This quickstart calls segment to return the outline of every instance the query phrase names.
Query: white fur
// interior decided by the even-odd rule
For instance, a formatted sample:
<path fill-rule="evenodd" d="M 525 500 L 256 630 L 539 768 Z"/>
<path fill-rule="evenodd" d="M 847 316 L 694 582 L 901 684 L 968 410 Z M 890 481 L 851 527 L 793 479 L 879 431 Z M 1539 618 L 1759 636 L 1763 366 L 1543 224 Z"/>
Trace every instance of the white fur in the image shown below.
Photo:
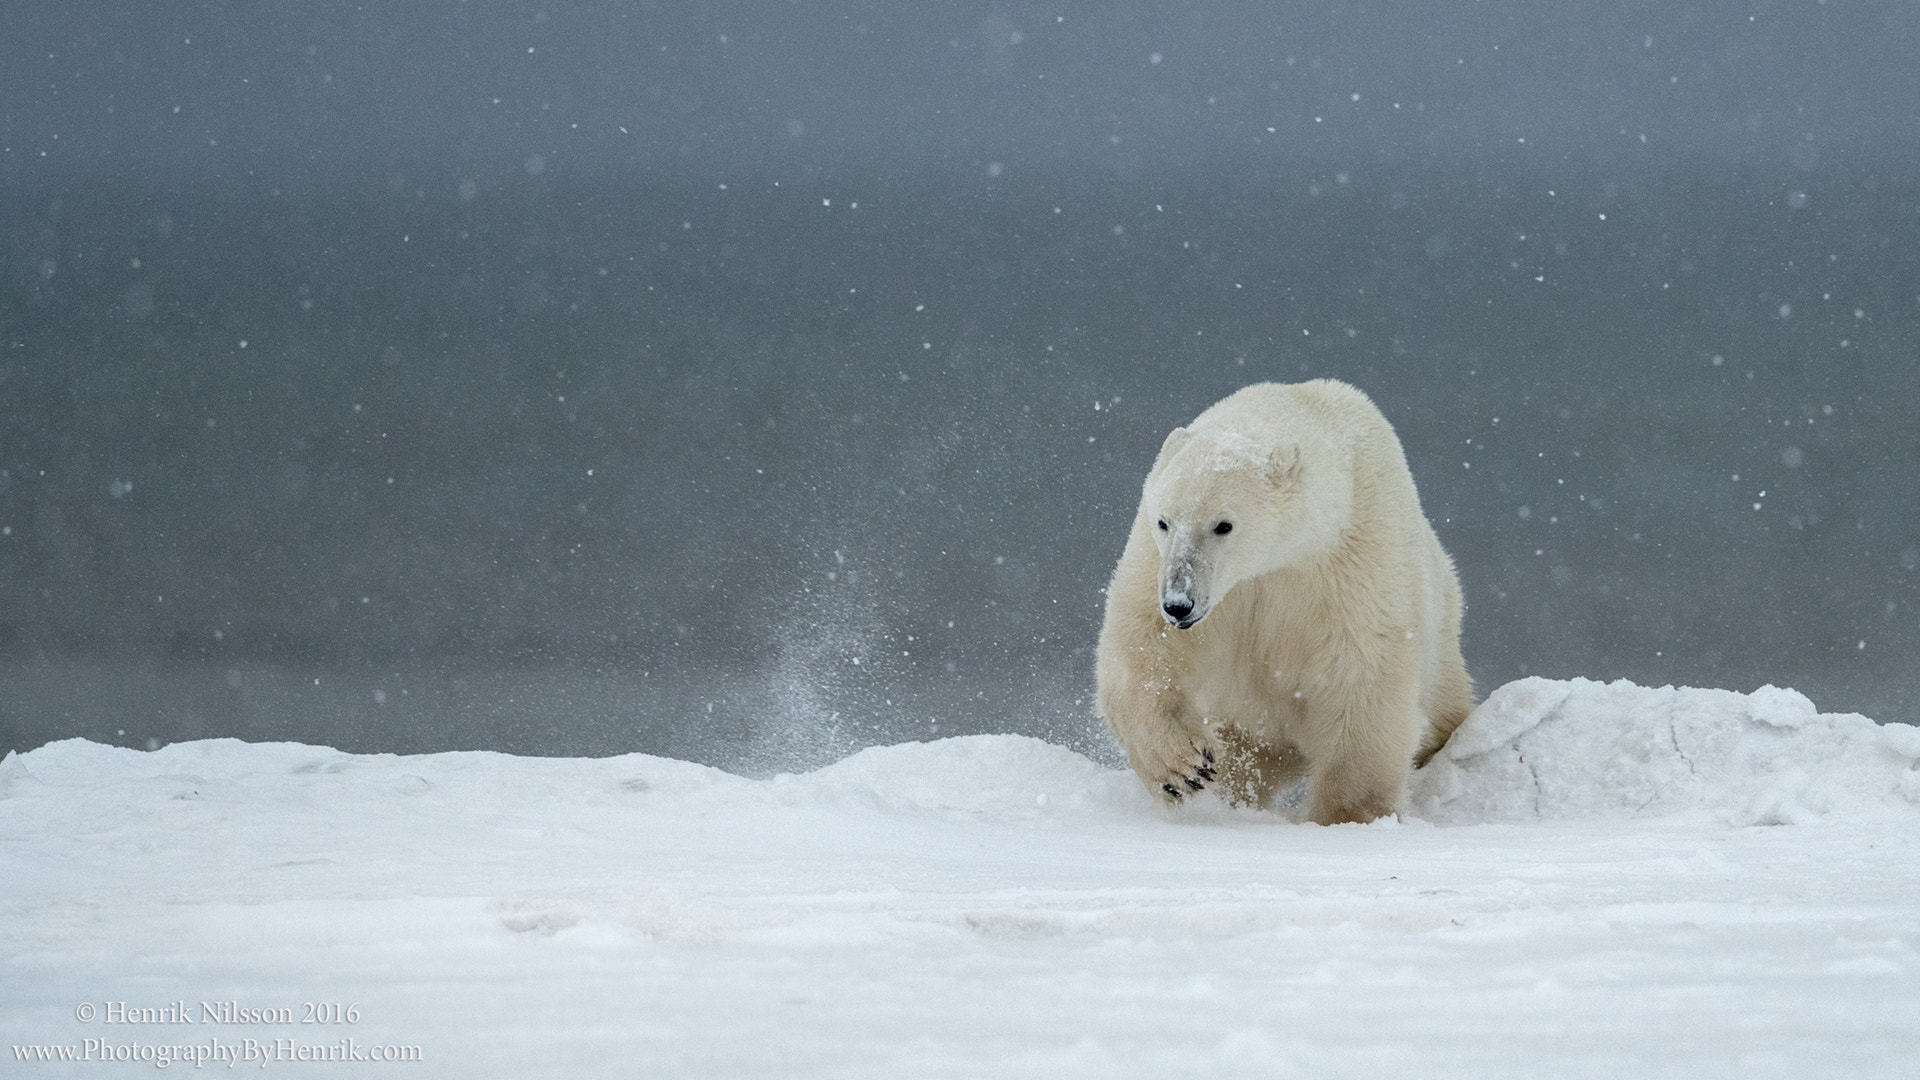
<path fill-rule="evenodd" d="M 1310 815 L 1315 822 L 1366 821 L 1390 812 L 1416 758 L 1424 761 L 1468 714 L 1473 694 L 1458 648 L 1461 602 L 1455 571 L 1424 516 L 1399 442 L 1384 417 L 1361 392 L 1341 382 L 1321 380 L 1297 385 L 1261 384 L 1244 388 L 1169 435 L 1143 488 L 1140 508 L 1110 585 L 1097 665 L 1098 705 L 1146 787 L 1171 801 L 1212 784 L 1233 801 L 1267 804 L 1278 785 L 1305 771 L 1311 780 Z"/>

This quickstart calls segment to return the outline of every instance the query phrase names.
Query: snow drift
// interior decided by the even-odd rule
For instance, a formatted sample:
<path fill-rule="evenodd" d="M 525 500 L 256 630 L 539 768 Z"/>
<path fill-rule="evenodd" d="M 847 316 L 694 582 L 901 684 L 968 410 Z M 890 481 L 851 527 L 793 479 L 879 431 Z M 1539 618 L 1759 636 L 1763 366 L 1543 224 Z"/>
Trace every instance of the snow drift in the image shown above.
<path fill-rule="evenodd" d="M 1410 786 L 1398 820 L 1322 829 L 1204 799 L 1166 811 L 1128 773 L 1025 736 L 976 736 L 868 749 L 813 773 L 753 779 L 657 756 L 543 760 L 488 753 L 353 755 L 321 747 L 208 740 L 143 752 L 69 739 L 0 761 L 0 1050 L 26 1075 L 98 1075 L 100 1059 L 60 1061 L 94 1047 L 137 1062 L 159 1042 L 215 1056 L 279 1042 L 405 1050 L 410 1076 L 1101 1077 L 1219 1071 L 1252 1076 L 1904 1076 L 1920 1051 L 1920 829 L 1920 729 L 1820 713 L 1801 695 L 1768 687 L 1751 694 L 1528 679 L 1497 690 Z M 361 1020 L 339 1028 L 105 1025 L 90 1011 L 207 1001 L 251 1008 L 353 1002 Z"/>
<path fill-rule="evenodd" d="M 1415 773 L 1399 808 L 1402 819 L 1458 825 L 1706 812 L 1732 825 L 1800 824 L 1834 813 L 1912 812 L 1920 802 L 1920 727 L 1878 723 L 1857 714 L 1824 714 L 1796 691 L 1767 686 L 1749 694 L 1710 689 L 1643 688 L 1630 683 L 1528 678 L 1500 687 L 1481 704 L 1428 766 Z M 754 782 L 705 766 L 636 754 L 606 759 L 536 759 L 468 752 L 418 756 L 348 755 L 324 748 L 211 740 L 142 752 L 69 739 L 0 761 L 0 797 L 74 798 L 84 789 L 164 784 L 171 776 L 219 786 L 296 760 L 295 773 L 365 771 L 364 763 L 398 775 L 393 791 L 451 782 L 483 759 L 515 777 L 522 790 L 597 785 L 596 775 L 624 769 L 652 777 L 631 782 L 673 796 L 726 788 L 743 798 L 867 807 L 888 812 L 1018 816 L 1087 812 L 1132 815 L 1154 808 L 1128 773 L 1101 766 L 1074 752 L 1027 736 L 998 734 L 869 748 L 812 773 Z"/>
<path fill-rule="evenodd" d="M 1903 724 L 1879 725 L 1858 714 L 1821 714 L 1804 695 L 1768 685 L 1748 695 L 1713 689 L 1643 688 L 1623 680 L 1608 684 L 1528 678 L 1500 687 L 1481 704 L 1429 765 L 1414 776 L 1402 812 L 1443 824 L 1665 814 L 1688 810 L 1708 811 L 1734 825 L 1800 824 L 1832 812 L 1909 811 L 1920 801 L 1920 728 Z"/>

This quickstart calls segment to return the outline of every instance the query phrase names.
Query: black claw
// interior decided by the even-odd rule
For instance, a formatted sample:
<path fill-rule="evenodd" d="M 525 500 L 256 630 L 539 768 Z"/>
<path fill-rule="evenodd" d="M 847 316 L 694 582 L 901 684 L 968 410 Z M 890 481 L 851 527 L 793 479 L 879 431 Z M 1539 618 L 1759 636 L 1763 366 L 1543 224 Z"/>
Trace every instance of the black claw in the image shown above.
<path fill-rule="evenodd" d="M 1162 784 L 1163 791 L 1170 797 L 1176 800 L 1182 798 L 1182 793 L 1170 783 Z"/>
<path fill-rule="evenodd" d="M 1193 791 L 1201 791 L 1204 787 L 1204 783 L 1201 781 L 1192 777 L 1183 777 L 1185 784 Z"/>
<path fill-rule="evenodd" d="M 1210 767 L 1202 767 L 1196 770 L 1196 774 L 1202 779 L 1209 782 L 1213 781 L 1215 778 L 1214 770 Z"/>
<path fill-rule="evenodd" d="M 1206 763 L 1210 765 L 1216 762 L 1215 756 L 1211 749 L 1206 748 L 1202 748 L 1202 755 Z"/>

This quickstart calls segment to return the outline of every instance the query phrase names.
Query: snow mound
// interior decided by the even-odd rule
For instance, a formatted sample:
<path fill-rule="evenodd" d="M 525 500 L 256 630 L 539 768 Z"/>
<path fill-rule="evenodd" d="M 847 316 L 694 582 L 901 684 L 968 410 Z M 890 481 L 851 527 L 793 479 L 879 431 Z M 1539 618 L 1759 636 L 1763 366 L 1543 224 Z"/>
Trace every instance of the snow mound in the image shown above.
<path fill-rule="evenodd" d="M 1148 803 L 1132 773 L 1104 768 L 1079 753 L 1032 737 L 1016 735 L 977 735 L 870 748 L 799 778 L 811 790 L 827 789 L 895 811 L 1011 815 L 1042 811 L 1138 808 Z"/>
<path fill-rule="evenodd" d="M 1834 813 L 1911 812 L 1920 799 L 1920 728 L 1903 724 L 1880 725 L 1858 714 L 1821 714 L 1808 699 L 1794 690 L 1765 686 L 1750 694 L 1711 689 L 1644 688 L 1628 682 L 1528 678 L 1504 685 L 1479 706 L 1430 764 L 1415 774 L 1400 807 L 1402 814 L 1444 825 L 1705 812 L 1733 825 L 1804 824 Z"/>
<path fill-rule="evenodd" d="M 1168 813 L 1189 825 L 1240 818 L 1209 798 L 1162 812 L 1129 771 L 1106 768 L 1073 751 L 1024 735 L 978 735 L 870 748 L 814 772 L 755 781 L 702 765 L 640 754 L 594 759 L 523 758 L 481 751 L 409 756 L 349 754 L 323 747 L 220 739 L 176 744 L 148 752 L 70 739 L 0 760 L 0 805 L 87 803 L 90 793 L 140 807 L 188 802 L 237 808 L 351 802 L 410 807 L 404 812 L 464 814 L 481 804 L 506 817 L 596 820 L 611 814 L 740 812 L 749 807 L 978 821 L 1099 818 L 1132 828 Z M 1414 773 L 1399 807 L 1400 818 L 1450 825 L 1701 815 L 1729 825 L 1802 824 L 1835 817 L 1910 816 L 1920 805 L 1920 728 L 1819 711 L 1796 691 L 1767 686 L 1747 695 L 1729 691 L 1528 678 L 1500 687 L 1478 708 L 1428 766 Z"/>
<path fill-rule="evenodd" d="M 359 754 L 299 743 L 252 743 L 230 738 L 187 741 L 145 751 L 70 738 L 0 760 L 0 802 L 11 799 L 81 803 L 106 799 L 132 806 L 150 805 L 153 800 L 192 800 L 255 808 L 351 801 L 370 806 L 420 800 L 461 814 L 468 807 L 599 805 L 645 796 L 654 800 L 728 799 L 754 787 L 752 782 L 705 765 L 637 753 L 605 758 L 538 758 L 483 751 L 455 751 L 421 755 Z"/>

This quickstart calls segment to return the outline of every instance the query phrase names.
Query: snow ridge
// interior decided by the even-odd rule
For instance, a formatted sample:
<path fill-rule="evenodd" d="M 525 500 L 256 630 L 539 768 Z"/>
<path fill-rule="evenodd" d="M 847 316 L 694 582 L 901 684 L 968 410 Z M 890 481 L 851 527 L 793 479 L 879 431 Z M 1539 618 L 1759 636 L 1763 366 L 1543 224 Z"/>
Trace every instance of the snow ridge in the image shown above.
<path fill-rule="evenodd" d="M 1702 811 L 1735 826 L 1805 824 L 1835 813 L 1911 812 L 1920 800 L 1920 728 L 1902 724 L 1879 725 L 1858 714 L 1822 714 L 1799 692 L 1766 685 L 1750 694 L 1712 689 L 1644 688 L 1628 682 L 1528 678 L 1503 686 L 1488 697 L 1427 767 L 1416 773 L 1401 806 L 1402 814 L 1446 825 L 1555 819 L 1655 816 Z"/>
<path fill-rule="evenodd" d="M 1479 706 L 1428 766 L 1412 775 L 1398 817 L 1447 826 L 1704 814 L 1729 825 L 1800 825 L 1834 815 L 1912 814 L 1920 805 L 1920 727 L 1877 723 L 1856 714 L 1821 714 L 1805 696 L 1769 685 L 1750 693 L 1529 677 L 1501 687 Z M 979 735 L 869 748 L 813 772 L 756 782 L 690 763 L 636 754 L 604 759 L 538 759 L 486 753 L 452 753 L 403 758 L 284 744 L 249 744 L 229 739 L 176 744 L 151 753 L 69 739 L 0 761 L 0 799 L 76 799 L 95 784 L 149 786 L 189 800 L 237 784 L 271 798 L 260 777 L 290 769 L 295 776 L 345 772 L 388 793 L 415 794 L 492 777 L 525 793 L 598 791 L 617 772 L 622 790 L 714 801 L 1000 820 L 1087 815 L 1117 819 L 1164 812 L 1196 823 L 1223 811 L 1211 798 L 1177 811 L 1160 811 L 1126 771 L 1105 768 L 1070 750 L 1022 735 Z"/>

